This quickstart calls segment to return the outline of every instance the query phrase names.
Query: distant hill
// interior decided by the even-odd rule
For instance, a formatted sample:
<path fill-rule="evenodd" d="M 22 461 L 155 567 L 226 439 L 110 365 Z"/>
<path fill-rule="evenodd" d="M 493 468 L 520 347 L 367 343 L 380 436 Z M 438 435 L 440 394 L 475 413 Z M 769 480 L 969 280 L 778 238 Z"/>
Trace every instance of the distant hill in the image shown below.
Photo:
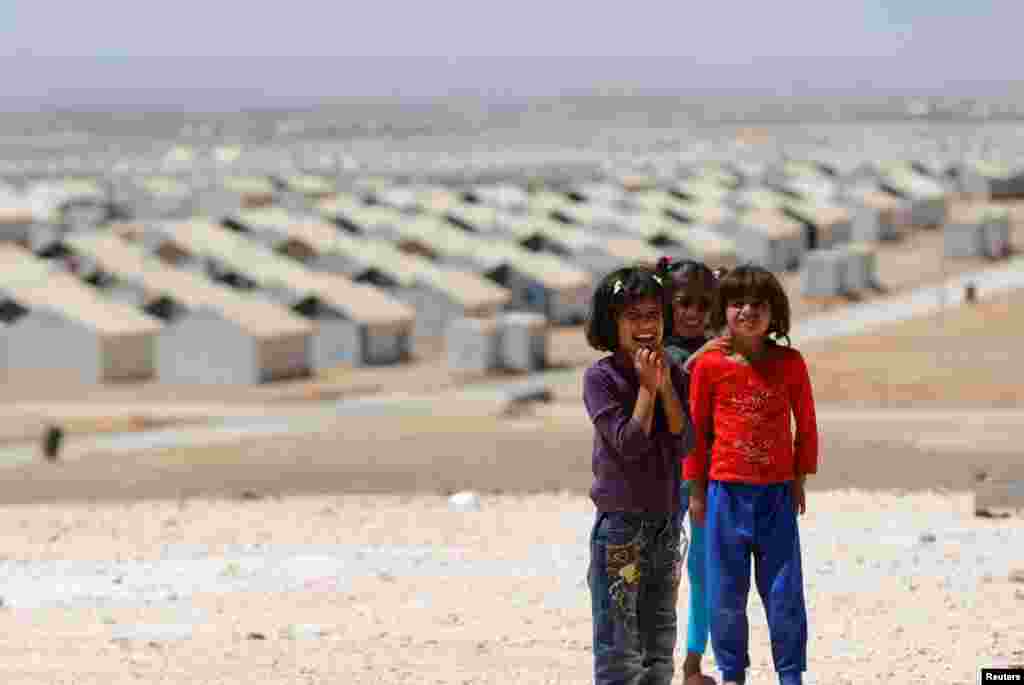
<path fill-rule="evenodd" d="M 299 108 L 322 104 L 330 99 L 360 97 L 413 99 L 455 97 L 474 99 L 483 96 L 489 101 L 588 94 L 657 95 L 697 102 L 753 100 L 749 110 L 758 111 L 758 100 L 773 101 L 780 97 L 820 105 L 825 101 L 892 107 L 905 112 L 902 98 L 991 99 L 1006 103 L 1024 102 L 1024 86 L 1021 81 L 988 80 L 990 74 L 978 74 L 976 79 L 956 81 L 952 74 L 931 74 L 926 78 L 912 78 L 896 64 L 881 65 L 865 58 L 823 58 L 779 57 L 759 59 L 754 64 L 706 65 L 686 57 L 217 57 L 23 57 L 4 57 L 4 87 L 0 97 L 0 111 L 46 108 L 73 109 L 133 108 L 202 111 L 227 111 L 243 108 Z"/>

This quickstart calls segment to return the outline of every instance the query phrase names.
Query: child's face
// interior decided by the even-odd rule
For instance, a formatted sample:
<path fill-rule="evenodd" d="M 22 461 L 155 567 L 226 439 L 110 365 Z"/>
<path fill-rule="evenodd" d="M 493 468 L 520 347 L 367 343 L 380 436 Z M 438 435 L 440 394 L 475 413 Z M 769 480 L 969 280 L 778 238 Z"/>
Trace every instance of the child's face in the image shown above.
<path fill-rule="evenodd" d="M 635 301 L 626 306 L 620 313 L 617 319 L 617 328 L 619 349 L 632 357 L 640 347 L 655 348 L 662 346 L 664 330 L 664 312 L 661 302 L 653 297 L 647 297 Z"/>
<path fill-rule="evenodd" d="M 732 336 L 739 338 L 752 340 L 766 336 L 772 320 L 772 314 L 770 302 L 750 295 L 746 296 L 733 298 L 726 302 L 726 320 L 729 331 Z"/>
<path fill-rule="evenodd" d="M 676 291 L 672 297 L 673 333 L 681 337 L 702 337 L 705 333 L 708 315 L 711 305 L 711 294 L 699 284 L 693 282 Z"/>

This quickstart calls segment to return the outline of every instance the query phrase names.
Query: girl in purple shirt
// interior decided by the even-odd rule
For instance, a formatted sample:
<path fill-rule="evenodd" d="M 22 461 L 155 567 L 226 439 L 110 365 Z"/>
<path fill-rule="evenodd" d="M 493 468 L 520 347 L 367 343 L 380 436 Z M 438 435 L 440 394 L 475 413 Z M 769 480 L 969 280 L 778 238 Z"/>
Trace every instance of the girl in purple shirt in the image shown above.
<path fill-rule="evenodd" d="M 671 314 L 666 283 L 655 271 L 641 266 L 614 271 L 601 281 L 594 293 L 586 326 L 587 340 L 594 348 L 612 353 L 592 365 L 584 374 L 584 403 L 595 428 L 593 458 L 594 483 L 590 494 L 598 512 L 591 534 L 588 580 L 592 601 L 595 685 L 614 685 L 639 682 L 667 685 L 672 681 L 677 628 L 676 605 L 681 573 L 681 517 L 679 513 L 679 458 L 693 446 L 688 404 L 688 381 L 682 370 L 667 359 L 663 348 L 666 323 Z"/>

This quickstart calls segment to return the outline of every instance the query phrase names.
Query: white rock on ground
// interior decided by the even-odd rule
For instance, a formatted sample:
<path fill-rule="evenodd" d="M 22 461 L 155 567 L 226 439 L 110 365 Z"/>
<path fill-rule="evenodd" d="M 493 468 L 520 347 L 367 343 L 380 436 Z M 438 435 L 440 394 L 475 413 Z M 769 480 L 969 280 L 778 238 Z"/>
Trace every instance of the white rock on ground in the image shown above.
<path fill-rule="evenodd" d="M 593 509 L 585 495 L 476 496 L 485 505 L 472 517 L 453 510 L 444 496 L 297 497 L 240 503 L 232 500 L 117 504 L 57 504 L 0 508 L 0 536 L 7 542 L 0 566 L 0 593 L 8 602 L 0 614 L 0 682 L 49 683 L 73 672 L 83 685 L 110 685 L 130 671 L 135 682 L 218 682 L 251 685 L 308 681 L 412 685 L 473 682 L 479 685 L 547 682 L 578 685 L 591 682 L 591 622 L 585 577 Z M 970 494 L 811 492 L 801 531 L 811 630 L 809 682 L 976 682 L 979 667 L 1024 662 L 1024 611 L 1010 573 L 1024 564 L 1024 519 L 990 520 L 974 518 Z M 749 607 L 752 653 L 751 682 L 773 682 L 768 635 L 760 600 L 752 593 Z M 194 549 L 167 559 L 167 545 L 201 544 L 209 553 Z M 232 561 L 241 569 L 238 576 L 219 576 Z M 114 634 L 125 648 L 138 644 L 142 649 L 111 648 Z M 921 542 L 922 531 L 934 533 L 935 542 Z M 245 639 L 252 631 L 267 636 L 266 640 Z M 714 672 L 713 655 L 707 655 L 707 671 Z M 65 532 L 51 541 L 56 526 Z"/>

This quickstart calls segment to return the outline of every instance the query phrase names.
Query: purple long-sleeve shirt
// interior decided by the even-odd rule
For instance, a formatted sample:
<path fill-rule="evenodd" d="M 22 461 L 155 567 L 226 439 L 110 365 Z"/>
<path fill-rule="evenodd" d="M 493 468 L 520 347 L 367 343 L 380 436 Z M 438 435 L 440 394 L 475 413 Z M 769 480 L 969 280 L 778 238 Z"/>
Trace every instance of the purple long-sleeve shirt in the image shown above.
<path fill-rule="evenodd" d="M 634 366 L 617 355 L 610 355 L 593 364 L 584 374 L 583 399 L 595 430 L 592 464 L 595 479 L 591 491 L 591 497 L 598 511 L 650 512 L 672 514 L 678 509 L 678 486 L 682 459 L 692 447 L 693 433 L 689 409 L 689 380 L 678 365 L 670 365 L 671 377 L 686 418 L 682 434 L 670 434 L 661 399 L 657 398 L 652 430 L 649 436 L 632 416 L 640 385 Z"/>

